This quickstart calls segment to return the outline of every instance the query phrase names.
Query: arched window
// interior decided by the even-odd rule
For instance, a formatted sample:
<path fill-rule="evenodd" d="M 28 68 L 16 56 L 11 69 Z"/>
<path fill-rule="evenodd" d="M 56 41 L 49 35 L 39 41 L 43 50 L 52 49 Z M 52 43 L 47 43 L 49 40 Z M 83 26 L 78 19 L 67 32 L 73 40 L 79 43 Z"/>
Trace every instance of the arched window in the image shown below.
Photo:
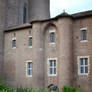
<path fill-rule="evenodd" d="M 57 29 L 56 25 L 55 25 L 51 23 L 52 24 L 48 24 L 45 28 L 44 35 L 45 35 L 45 39 L 46 43 L 49 43 L 49 45 L 54 45 L 58 42 L 56 41 L 57 37 Z"/>

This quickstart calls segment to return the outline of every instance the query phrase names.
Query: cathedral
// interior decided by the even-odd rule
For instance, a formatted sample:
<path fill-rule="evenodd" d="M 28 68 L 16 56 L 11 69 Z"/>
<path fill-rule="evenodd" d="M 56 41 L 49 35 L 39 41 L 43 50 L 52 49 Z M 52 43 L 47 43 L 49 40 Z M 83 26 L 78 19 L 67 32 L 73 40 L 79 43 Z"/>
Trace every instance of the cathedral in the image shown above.
<path fill-rule="evenodd" d="M 59 88 L 60 92 L 62 92 L 62 87 L 66 85 L 69 86 L 73 86 L 77 88 L 81 88 L 84 92 L 92 92 L 92 61 L 91 63 L 92 57 L 92 10 L 88 11 L 81 12 L 73 14 L 69 14 L 65 12 L 64 12 L 57 16 L 53 18 L 50 18 L 50 0 L 0 0 L 0 12 L 1 10 L 0 17 L 0 76 L 8 85 L 9 86 L 15 88 L 19 87 L 28 88 L 47 88 L 51 86 L 52 85 L 54 85 Z"/>

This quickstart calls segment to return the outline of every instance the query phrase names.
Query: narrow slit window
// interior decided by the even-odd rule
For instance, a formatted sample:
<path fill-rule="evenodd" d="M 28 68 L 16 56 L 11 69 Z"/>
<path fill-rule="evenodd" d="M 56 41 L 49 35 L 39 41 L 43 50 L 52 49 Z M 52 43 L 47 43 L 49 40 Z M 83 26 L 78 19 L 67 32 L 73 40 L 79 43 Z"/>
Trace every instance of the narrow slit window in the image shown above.
<path fill-rule="evenodd" d="M 29 46 L 32 46 L 32 37 L 29 37 Z"/>
<path fill-rule="evenodd" d="M 15 39 L 13 40 L 12 41 L 12 48 L 16 48 L 16 39 Z"/>
<path fill-rule="evenodd" d="M 24 6 L 23 13 L 23 23 L 26 23 L 27 19 L 27 10 L 26 6 Z"/>

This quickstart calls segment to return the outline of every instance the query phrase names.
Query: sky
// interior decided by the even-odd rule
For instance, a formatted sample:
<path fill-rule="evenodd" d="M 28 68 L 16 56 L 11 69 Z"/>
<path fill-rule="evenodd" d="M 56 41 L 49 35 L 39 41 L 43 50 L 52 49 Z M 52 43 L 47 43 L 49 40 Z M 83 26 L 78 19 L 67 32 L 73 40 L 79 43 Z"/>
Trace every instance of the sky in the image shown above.
<path fill-rule="evenodd" d="M 50 7 L 51 17 L 56 17 L 54 16 L 61 14 L 65 9 L 65 12 L 69 13 L 70 14 L 71 14 L 84 11 L 91 10 L 92 10 L 92 0 L 50 0 Z"/>

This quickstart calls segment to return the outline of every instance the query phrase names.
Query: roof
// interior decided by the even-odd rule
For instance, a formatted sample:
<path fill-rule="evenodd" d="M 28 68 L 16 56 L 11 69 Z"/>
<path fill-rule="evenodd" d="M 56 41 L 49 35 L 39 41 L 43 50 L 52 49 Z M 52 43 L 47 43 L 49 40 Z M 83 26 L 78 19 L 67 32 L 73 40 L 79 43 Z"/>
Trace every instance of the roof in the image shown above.
<path fill-rule="evenodd" d="M 29 23 L 25 23 L 27 24 L 23 24 L 16 26 L 5 29 L 5 32 L 15 30 L 23 29 L 27 28 L 31 28 L 33 26 Z"/>
<path fill-rule="evenodd" d="M 73 14 L 69 14 L 65 12 L 64 12 L 57 16 L 56 17 L 44 20 L 38 20 L 32 21 L 29 23 L 24 24 L 17 26 L 9 28 L 6 29 L 5 32 L 9 31 L 22 29 L 27 28 L 29 28 L 33 26 L 31 24 L 34 22 L 43 22 L 47 21 L 54 20 L 65 17 L 68 17 L 74 19 L 82 18 L 92 16 L 92 10 L 88 10 L 90 11 L 86 11 Z"/>
<path fill-rule="evenodd" d="M 65 17 L 69 17 L 73 19 L 75 19 L 87 17 L 92 16 L 92 10 L 88 10 L 90 11 L 78 12 L 80 13 L 69 14 L 65 12 L 64 12 L 57 16 L 56 17 L 45 20 L 38 20 L 32 21 L 29 23 L 38 22 L 42 22 L 47 21 L 54 20 Z"/>
<path fill-rule="evenodd" d="M 72 14 L 73 18 L 82 18 L 92 16 L 92 10 L 88 10 L 90 11 L 79 12 L 79 13 Z"/>

